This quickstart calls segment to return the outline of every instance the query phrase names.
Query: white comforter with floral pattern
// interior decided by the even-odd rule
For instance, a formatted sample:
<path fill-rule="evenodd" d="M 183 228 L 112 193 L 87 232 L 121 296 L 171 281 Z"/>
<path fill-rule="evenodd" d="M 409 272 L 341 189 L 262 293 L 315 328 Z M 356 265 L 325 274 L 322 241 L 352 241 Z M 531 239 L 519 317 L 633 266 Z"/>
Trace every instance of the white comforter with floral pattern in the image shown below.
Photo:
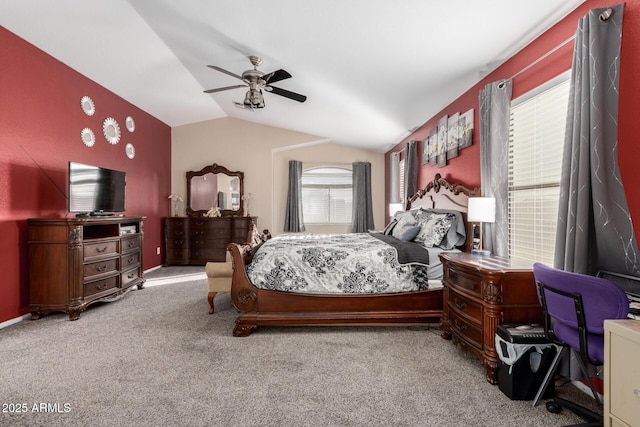
<path fill-rule="evenodd" d="M 391 293 L 423 290 L 428 288 L 427 265 L 416 263 L 401 265 L 398 261 L 397 251 L 394 247 L 368 234 L 338 234 L 330 235 L 308 234 L 291 234 L 277 236 L 262 245 L 247 268 L 248 277 L 255 287 L 264 289 L 293 292 L 320 293 L 324 294 L 339 293 L 347 294 L 368 293 Z"/>

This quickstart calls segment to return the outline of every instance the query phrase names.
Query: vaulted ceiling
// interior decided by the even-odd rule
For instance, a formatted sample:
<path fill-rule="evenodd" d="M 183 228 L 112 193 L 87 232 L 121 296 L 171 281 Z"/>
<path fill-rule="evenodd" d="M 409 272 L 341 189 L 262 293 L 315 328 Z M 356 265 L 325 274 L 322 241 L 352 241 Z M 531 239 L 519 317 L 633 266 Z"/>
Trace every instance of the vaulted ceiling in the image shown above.
<path fill-rule="evenodd" d="M 179 0 L 120 0 L 98 1 L 74 0 L 0 0 L 0 24 L 54 57 L 173 127 L 227 116 L 316 135 L 338 143 L 385 152 L 468 89 L 585 0 L 439 0 L 330 0 L 314 1 L 292 0 Z M 280 88 L 308 96 L 304 104 L 272 93 L 264 93 L 266 108 L 254 110 L 236 108 L 233 101 L 243 102 L 245 87 L 206 95 L 203 90 L 244 84 L 233 76 L 207 67 L 212 64 L 239 75 L 253 67 L 247 58 L 254 54 L 264 61 L 258 68 L 266 73 L 285 68 L 293 77 L 273 84 Z"/>

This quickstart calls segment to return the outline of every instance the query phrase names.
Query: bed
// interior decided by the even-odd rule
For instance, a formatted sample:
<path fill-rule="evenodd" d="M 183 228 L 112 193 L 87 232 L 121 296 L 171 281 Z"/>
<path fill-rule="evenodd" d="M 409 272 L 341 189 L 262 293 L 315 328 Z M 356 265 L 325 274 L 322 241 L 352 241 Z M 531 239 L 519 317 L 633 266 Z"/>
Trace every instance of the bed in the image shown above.
<path fill-rule="evenodd" d="M 231 297 L 234 307 L 240 312 L 232 335 L 245 338 L 259 326 L 396 325 L 430 325 L 439 323 L 442 314 L 443 296 L 441 281 L 442 270 L 437 254 L 443 250 L 469 250 L 471 239 L 467 238 L 466 210 L 468 197 L 479 195 L 479 189 L 471 190 L 460 184 L 450 183 L 438 174 L 427 185 L 408 200 L 405 212 L 397 212 L 383 231 L 345 235 L 281 235 L 270 239 L 256 237 L 251 245 L 230 244 L 228 248 L 233 262 Z M 429 241 L 438 239 L 429 236 L 435 220 L 439 224 L 452 222 L 445 231 L 446 225 L 435 234 L 443 234 L 444 248 L 434 247 L 429 251 L 424 250 Z M 389 272 L 367 270 L 379 266 L 395 269 L 399 284 L 383 275 Z M 311 271 L 310 275 L 305 275 L 300 265 L 293 266 L 288 264 L 293 256 L 301 257 Z M 342 280 L 319 276 L 335 269 Z M 353 266 L 353 270 L 344 274 L 339 268 L 341 263 Z M 420 255 L 410 247 L 419 241 L 424 253 Z M 422 221 L 426 216 L 431 225 L 426 230 Z M 350 250 L 349 246 L 354 244 L 358 251 Z M 412 225 L 410 216 L 418 219 Z M 411 277 L 414 283 L 407 283 L 407 277 Z M 260 263 L 266 263 L 266 269 L 260 267 Z M 362 258 L 353 260 L 356 253 Z"/>

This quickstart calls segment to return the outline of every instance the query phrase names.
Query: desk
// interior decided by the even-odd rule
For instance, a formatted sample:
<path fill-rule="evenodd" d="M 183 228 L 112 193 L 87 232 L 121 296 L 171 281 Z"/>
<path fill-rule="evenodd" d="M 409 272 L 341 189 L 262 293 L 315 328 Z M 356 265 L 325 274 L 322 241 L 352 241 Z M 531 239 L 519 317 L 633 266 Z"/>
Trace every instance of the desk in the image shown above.
<path fill-rule="evenodd" d="M 444 253 L 440 255 L 443 266 L 443 295 L 442 338 L 451 339 L 462 348 L 473 352 L 485 368 L 487 381 L 496 385 L 499 358 L 495 348 L 495 337 L 497 325 L 504 323 L 543 323 L 542 307 L 539 303 L 531 265 L 519 264 L 503 257 L 473 255 L 469 253 Z"/>

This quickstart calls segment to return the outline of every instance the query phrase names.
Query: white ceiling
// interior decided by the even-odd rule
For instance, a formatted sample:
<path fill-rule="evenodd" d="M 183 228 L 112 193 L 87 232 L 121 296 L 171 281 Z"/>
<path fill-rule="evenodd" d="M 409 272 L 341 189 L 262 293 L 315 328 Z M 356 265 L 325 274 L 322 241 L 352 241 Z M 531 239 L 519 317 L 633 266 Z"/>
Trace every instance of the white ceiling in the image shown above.
<path fill-rule="evenodd" d="M 175 126 L 228 116 L 321 136 L 334 142 L 384 152 L 407 136 L 410 130 L 422 124 L 585 0 L 399 0 L 325 0 L 319 1 L 265 0 L 118 0 L 98 1 L 76 0 L 0 0 L 0 24 L 113 92 L 171 126 Z M 263 58 L 262 72 L 286 69 L 293 77 L 273 85 L 308 96 L 305 104 L 265 92 L 265 109 L 251 111 L 235 108 L 232 101 L 243 101 L 245 88 L 210 94 L 202 93 L 205 89 L 242 84 L 237 79 L 206 67 L 214 64 L 239 75 L 250 67 L 249 54 Z"/>

